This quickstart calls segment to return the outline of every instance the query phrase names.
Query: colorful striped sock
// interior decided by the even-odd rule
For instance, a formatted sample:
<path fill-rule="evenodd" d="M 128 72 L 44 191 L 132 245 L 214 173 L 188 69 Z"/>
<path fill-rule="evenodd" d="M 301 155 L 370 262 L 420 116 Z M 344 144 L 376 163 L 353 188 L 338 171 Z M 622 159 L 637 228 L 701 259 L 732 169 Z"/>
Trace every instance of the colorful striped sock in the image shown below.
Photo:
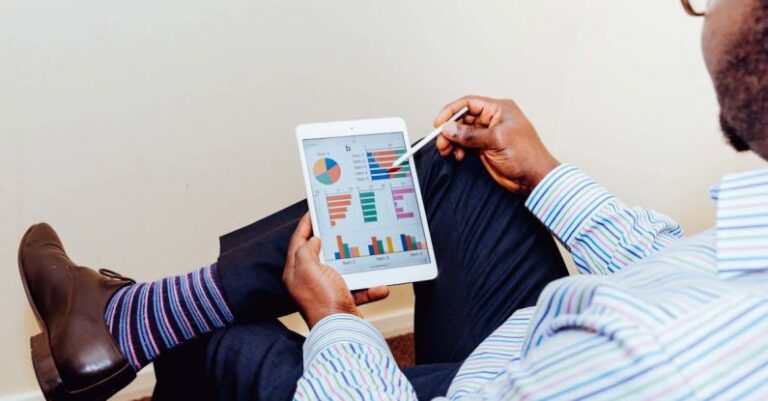
<path fill-rule="evenodd" d="M 234 318 L 222 294 L 215 264 L 185 275 L 167 278 L 151 283 L 141 283 L 123 287 L 114 294 L 107 306 L 105 318 L 110 332 L 121 350 L 137 371 L 148 364 L 160 354 L 185 342 L 230 324 Z"/>

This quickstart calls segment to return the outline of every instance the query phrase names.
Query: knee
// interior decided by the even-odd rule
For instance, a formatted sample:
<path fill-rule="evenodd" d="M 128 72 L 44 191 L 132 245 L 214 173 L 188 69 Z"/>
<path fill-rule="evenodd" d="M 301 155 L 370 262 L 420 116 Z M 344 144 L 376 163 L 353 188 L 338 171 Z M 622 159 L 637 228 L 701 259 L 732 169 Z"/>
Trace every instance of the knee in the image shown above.
<path fill-rule="evenodd" d="M 448 183 L 456 162 L 453 158 L 444 158 L 439 155 L 434 145 L 428 145 L 414 156 L 417 171 L 422 194 L 424 196 L 434 193 L 436 189 Z"/>

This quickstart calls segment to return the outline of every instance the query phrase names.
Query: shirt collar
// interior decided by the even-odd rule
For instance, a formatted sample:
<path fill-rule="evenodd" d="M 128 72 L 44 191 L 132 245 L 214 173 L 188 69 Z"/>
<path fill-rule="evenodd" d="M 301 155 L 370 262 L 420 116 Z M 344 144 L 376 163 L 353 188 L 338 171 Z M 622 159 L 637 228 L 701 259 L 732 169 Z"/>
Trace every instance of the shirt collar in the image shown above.
<path fill-rule="evenodd" d="M 751 272 L 768 270 L 768 168 L 726 175 L 718 185 L 710 190 L 710 195 L 717 203 L 716 228 L 716 246 L 718 274 L 725 278 L 737 276 Z"/>

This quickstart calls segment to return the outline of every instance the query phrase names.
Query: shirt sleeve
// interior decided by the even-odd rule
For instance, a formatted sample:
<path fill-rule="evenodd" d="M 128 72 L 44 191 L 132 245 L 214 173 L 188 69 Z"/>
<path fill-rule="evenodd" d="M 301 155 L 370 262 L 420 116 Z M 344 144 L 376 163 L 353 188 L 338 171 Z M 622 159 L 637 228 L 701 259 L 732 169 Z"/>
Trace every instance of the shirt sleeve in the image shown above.
<path fill-rule="evenodd" d="M 658 348 L 653 339 L 642 336 L 642 344 L 635 344 L 636 340 L 616 339 L 610 335 L 580 328 L 571 328 L 562 330 L 548 338 L 521 361 L 512 363 L 507 370 L 488 383 L 470 399 L 497 400 L 578 400 L 595 399 L 606 400 L 647 399 L 698 399 L 701 395 L 694 392 L 677 369 L 677 364 Z"/>
<path fill-rule="evenodd" d="M 666 216 L 644 208 L 627 206 L 572 164 L 563 164 L 548 174 L 534 190 L 525 204 L 537 218 L 550 229 L 571 254 L 580 272 L 592 274 L 606 274 L 620 270 L 627 266 L 663 249 L 683 236 L 683 230 L 677 222 Z"/>
<path fill-rule="evenodd" d="M 345 314 L 336 314 L 325 318 L 316 324 L 311 331 L 304 344 L 304 374 L 298 382 L 294 400 L 418 400 L 411 385 L 398 367 L 383 337 L 373 326 L 356 316 Z"/>

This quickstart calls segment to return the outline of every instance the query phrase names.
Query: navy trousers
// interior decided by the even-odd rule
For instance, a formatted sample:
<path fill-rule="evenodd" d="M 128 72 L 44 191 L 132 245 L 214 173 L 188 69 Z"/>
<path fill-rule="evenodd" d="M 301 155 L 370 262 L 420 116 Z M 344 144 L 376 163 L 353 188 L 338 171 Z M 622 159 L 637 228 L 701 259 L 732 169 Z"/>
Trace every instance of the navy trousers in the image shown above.
<path fill-rule="evenodd" d="M 417 367 L 403 369 L 421 400 L 444 395 L 461 364 L 476 347 L 517 309 L 534 305 L 545 284 L 568 274 L 551 234 L 524 206 L 525 197 L 508 192 L 493 182 L 473 152 L 461 163 L 438 156 L 433 147 L 427 147 L 417 158 L 417 168 L 439 271 L 437 280 L 415 283 L 415 348 Z M 291 398 L 302 372 L 302 351 L 303 337 L 286 329 L 276 318 L 298 310 L 281 281 L 289 237 L 307 209 L 305 200 L 268 217 L 220 238 L 221 251 L 218 268 L 224 294 L 237 320 L 235 324 L 163 355 L 155 364 L 158 380 L 153 400 L 279 400 Z"/>

